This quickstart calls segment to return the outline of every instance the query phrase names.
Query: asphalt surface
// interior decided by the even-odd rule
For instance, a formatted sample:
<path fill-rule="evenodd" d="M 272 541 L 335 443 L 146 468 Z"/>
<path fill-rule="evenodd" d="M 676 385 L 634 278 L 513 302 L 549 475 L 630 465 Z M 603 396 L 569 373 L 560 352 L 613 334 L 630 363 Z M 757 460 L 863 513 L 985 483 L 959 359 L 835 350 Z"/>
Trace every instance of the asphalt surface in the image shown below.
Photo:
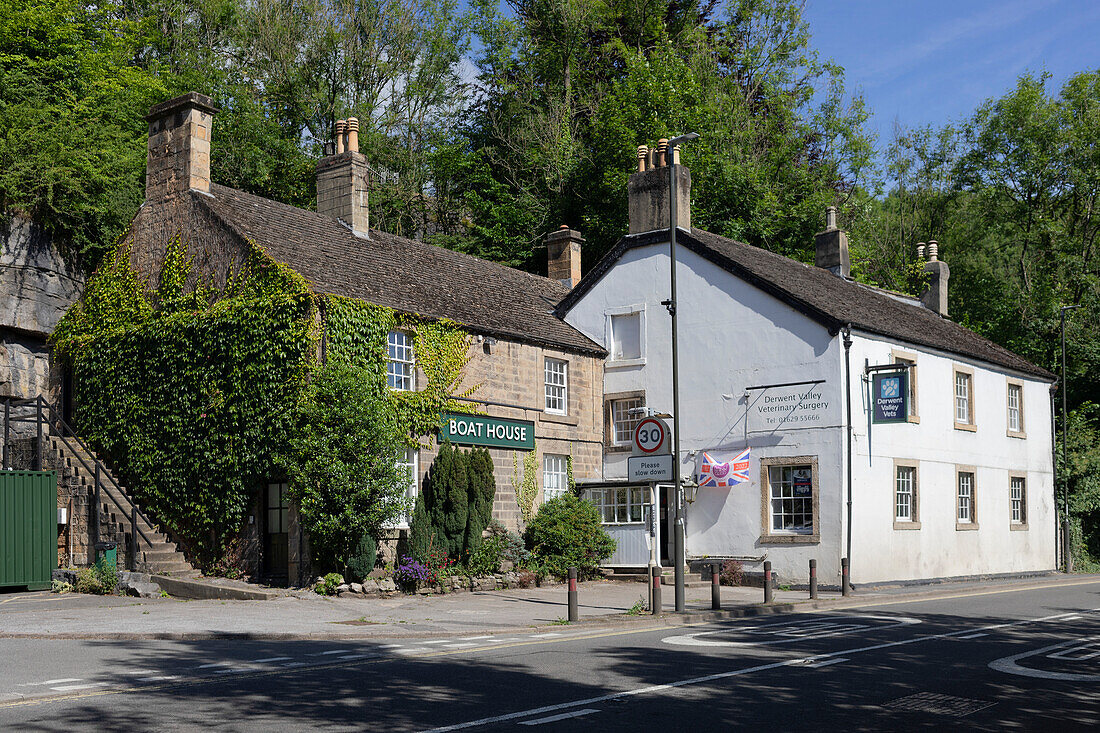
<path fill-rule="evenodd" d="M 646 622 L 612 628 L 564 626 L 525 633 L 409 639 L 258 641 L 236 640 L 166 641 L 42 639 L 0 639 L 0 728 L 7 730 L 374 730 L 703 731 L 766 727 L 772 730 L 894 730 L 959 728 L 986 730 L 1096 730 L 1100 713 L 1100 580 L 1067 579 L 1038 589 L 988 588 L 929 599 L 879 598 L 860 607 L 742 619 L 671 628 Z"/>

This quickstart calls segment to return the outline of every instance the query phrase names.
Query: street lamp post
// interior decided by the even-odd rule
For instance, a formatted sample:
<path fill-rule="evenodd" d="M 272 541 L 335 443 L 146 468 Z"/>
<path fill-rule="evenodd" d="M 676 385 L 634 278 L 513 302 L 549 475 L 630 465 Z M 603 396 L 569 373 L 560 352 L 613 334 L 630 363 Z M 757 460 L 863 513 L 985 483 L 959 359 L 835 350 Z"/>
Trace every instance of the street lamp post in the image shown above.
<path fill-rule="evenodd" d="M 676 157 L 674 150 L 681 144 L 698 138 L 699 134 L 691 132 L 674 138 L 668 141 L 666 152 L 669 172 L 670 212 L 669 234 L 670 246 L 671 293 L 670 300 L 666 302 L 671 318 L 674 457 L 673 464 L 674 504 L 674 545 L 675 611 L 681 612 L 685 611 L 685 581 L 684 566 L 686 562 L 685 547 L 685 534 L 683 510 L 683 489 L 681 485 L 680 454 L 680 420 L 678 366 L 676 241 L 677 233 Z"/>
<path fill-rule="evenodd" d="M 1063 542 L 1063 555 L 1065 572 L 1070 573 L 1073 569 L 1071 552 L 1069 510 L 1068 504 L 1069 488 L 1067 438 L 1067 401 L 1065 329 L 1066 311 L 1080 308 L 1080 305 L 1060 306 L 1061 354 L 1062 421 L 1062 438 L 1063 452 L 1062 459 L 1063 507 L 1063 522 L 1062 526 Z"/>

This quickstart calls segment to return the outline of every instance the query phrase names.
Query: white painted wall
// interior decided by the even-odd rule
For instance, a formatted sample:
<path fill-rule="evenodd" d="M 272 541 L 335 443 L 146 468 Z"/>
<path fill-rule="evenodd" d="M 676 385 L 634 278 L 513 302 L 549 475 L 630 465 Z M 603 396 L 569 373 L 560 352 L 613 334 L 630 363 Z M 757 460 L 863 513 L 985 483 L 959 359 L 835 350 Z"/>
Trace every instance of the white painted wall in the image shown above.
<path fill-rule="evenodd" d="M 854 432 L 852 581 L 856 583 L 1052 569 L 1055 565 L 1048 384 L 1014 375 L 1023 382 L 1026 440 L 1006 436 L 1006 374 L 977 363 L 855 332 L 852 350 Z M 689 451 L 715 451 L 723 457 L 745 446 L 752 447 L 750 482 L 725 489 L 702 489 L 687 513 L 688 558 L 709 555 L 767 556 L 780 579 L 805 582 L 809 558 L 817 558 L 821 583 L 837 584 L 845 542 L 846 482 L 842 337 L 684 248 L 678 249 L 678 275 L 682 471 L 687 475 L 696 468 Z M 669 296 L 668 244 L 632 249 L 571 309 L 565 320 L 596 341 L 609 346 L 608 315 L 634 305 L 645 309 L 644 358 L 628 365 L 605 363 L 604 394 L 645 390 L 647 405 L 660 412 L 672 412 L 670 318 L 660 302 Z M 818 457 L 819 544 L 777 544 L 762 538 L 760 459 L 802 455 Z M 824 379 L 819 388 L 833 405 L 825 427 L 764 434 L 746 432 L 746 386 Z M 868 434 L 868 389 L 861 379 L 864 363 L 888 363 L 892 349 L 918 354 L 918 424 L 878 425 Z M 919 460 L 920 530 L 893 529 L 893 458 Z M 974 368 L 978 430 L 972 433 L 953 428 L 953 363 Z M 955 530 L 955 464 L 977 467 L 977 531 Z M 1008 470 L 1027 473 L 1028 530 L 1009 530 Z M 625 478 L 627 453 L 605 453 L 604 479 Z"/>
<path fill-rule="evenodd" d="M 852 352 L 853 376 L 862 372 L 864 364 L 889 364 L 893 349 L 917 354 L 917 423 L 868 426 L 868 384 L 853 384 L 853 409 L 863 418 L 855 420 L 852 580 L 860 582 L 1047 570 L 1055 568 L 1055 519 L 1053 503 L 1049 383 L 1009 373 L 979 362 L 932 350 L 907 348 L 875 336 L 854 334 Z M 894 458 L 918 461 L 918 502 L 920 529 L 893 529 Z M 954 428 L 954 366 L 973 368 L 975 393 L 975 432 Z M 956 530 L 956 465 L 973 466 L 976 470 L 976 530 Z M 1013 530 L 1010 526 L 1009 472 L 1027 476 L 1027 530 Z M 1025 439 L 1007 435 L 1007 378 L 1022 382 Z"/>

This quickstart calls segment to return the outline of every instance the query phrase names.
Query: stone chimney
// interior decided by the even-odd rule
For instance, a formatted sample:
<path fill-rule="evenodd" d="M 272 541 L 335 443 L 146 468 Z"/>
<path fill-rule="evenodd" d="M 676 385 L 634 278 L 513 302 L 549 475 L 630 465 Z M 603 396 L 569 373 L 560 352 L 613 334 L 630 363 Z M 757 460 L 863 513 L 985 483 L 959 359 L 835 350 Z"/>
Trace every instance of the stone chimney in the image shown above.
<path fill-rule="evenodd" d="M 927 244 L 928 260 L 925 264 L 924 271 L 929 274 L 929 286 L 921 296 L 920 300 L 926 307 L 944 317 L 948 317 L 948 284 L 950 272 L 947 264 L 938 258 L 938 243 L 933 240 Z"/>
<path fill-rule="evenodd" d="M 210 148 L 213 116 L 217 111 L 210 97 L 194 92 L 184 95 L 153 106 L 146 117 L 149 125 L 148 134 L 146 188 L 146 201 L 154 201 L 167 199 L 189 190 L 210 193 Z"/>
<path fill-rule="evenodd" d="M 829 270 L 835 275 L 845 278 L 850 278 L 850 265 L 848 241 L 846 232 L 838 228 L 836 220 L 837 208 L 831 206 L 826 209 L 827 222 L 825 230 L 815 235 L 815 266 Z"/>
<path fill-rule="evenodd" d="M 558 230 L 550 234 L 546 238 L 548 265 L 548 278 L 559 281 L 568 288 L 574 287 L 581 278 L 581 254 L 584 241 L 580 233 L 563 224 Z"/>
<path fill-rule="evenodd" d="M 676 175 L 677 197 L 677 227 L 691 231 L 691 212 L 690 207 L 691 177 L 689 169 L 679 164 L 679 149 L 668 151 L 668 140 L 662 139 L 652 152 L 646 145 L 639 146 L 637 156 L 637 171 L 628 178 L 629 235 L 658 230 L 667 230 L 669 226 L 669 171 Z"/>
<path fill-rule="evenodd" d="M 336 121 L 335 132 L 336 153 L 322 158 L 316 166 L 317 184 L 317 207 L 319 213 L 341 220 L 356 233 L 366 235 L 369 229 L 368 202 L 368 169 L 366 159 L 358 150 L 358 120 L 354 118 Z"/>

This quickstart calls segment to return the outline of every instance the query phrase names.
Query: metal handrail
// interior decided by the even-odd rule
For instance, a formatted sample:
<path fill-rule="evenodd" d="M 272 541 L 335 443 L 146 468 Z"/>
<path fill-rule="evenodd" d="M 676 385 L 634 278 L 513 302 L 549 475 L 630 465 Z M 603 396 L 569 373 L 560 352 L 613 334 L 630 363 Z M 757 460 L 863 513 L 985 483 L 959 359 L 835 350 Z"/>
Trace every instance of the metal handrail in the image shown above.
<path fill-rule="evenodd" d="M 103 475 L 107 476 L 119 494 L 127 495 L 121 484 L 107 467 L 43 397 L 39 395 L 36 399 L 9 398 L 0 398 L 5 404 L 5 422 L 34 422 L 40 426 L 44 425 L 49 433 L 63 441 L 71 454 L 76 458 L 88 473 L 99 478 L 101 484 Z M 106 495 L 120 512 L 131 519 L 131 535 L 140 535 L 149 547 L 155 544 L 136 522 L 138 512 L 149 526 L 154 526 L 149 518 L 137 505 L 131 497 L 126 497 L 131 506 L 130 511 L 123 507 L 112 492 Z M 34 417 L 11 416 L 10 411 L 11 406 L 18 407 L 36 407 L 36 413 Z M 69 441 L 70 435 L 91 459 L 92 466 L 75 450 Z M 99 508 L 97 505 L 96 512 L 98 535 L 98 520 Z M 51 419 L 56 422 L 62 429 L 56 429 Z M 6 458 L 7 444 L 6 439 L 3 448 Z M 51 420 L 44 417 L 48 411 Z M 37 450 L 43 450 L 40 444 Z M 68 430 L 69 436 L 64 435 Z"/>

